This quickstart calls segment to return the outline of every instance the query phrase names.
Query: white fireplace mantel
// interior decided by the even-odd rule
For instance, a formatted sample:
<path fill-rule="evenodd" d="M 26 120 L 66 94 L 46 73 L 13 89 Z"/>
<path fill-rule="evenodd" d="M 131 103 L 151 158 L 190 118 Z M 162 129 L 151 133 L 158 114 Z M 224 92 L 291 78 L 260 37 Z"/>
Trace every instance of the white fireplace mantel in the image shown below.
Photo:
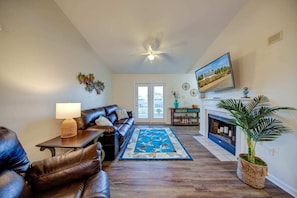
<path fill-rule="evenodd" d="M 215 99 L 202 99 L 202 103 L 200 106 L 200 129 L 199 133 L 205 137 L 206 138 L 208 138 L 208 114 L 211 114 L 226 118 L 232 119 L 232 118 L 226 110 L 218 108 L 217 103 L 223 99 L 218 98 L 220 99 L 213 98 Z M 236 139 L 235 156 L 238 157 L 240 153 L 246 153 L 247 151 L 245 137 L 241 130 L 237 127 L 236 130 Z M 244 101 L 243 102 L 250 100 L 248 99 L 242 98 L 244 99 L 239 99 Z"/>

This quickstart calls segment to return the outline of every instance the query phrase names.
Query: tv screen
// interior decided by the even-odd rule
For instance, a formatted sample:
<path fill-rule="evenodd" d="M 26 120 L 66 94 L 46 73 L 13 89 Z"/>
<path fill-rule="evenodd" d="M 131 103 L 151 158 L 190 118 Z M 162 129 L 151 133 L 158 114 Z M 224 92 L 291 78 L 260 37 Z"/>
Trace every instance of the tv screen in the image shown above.
<path fill-rule="evenodd" d="M 233 73 L 230 55 L 230 53 L 228 52 L 211 62 L 199 69 L 195 72 L 199 92 L 216 91 L 226 89 L 235 88 L 234 78 Z"/>

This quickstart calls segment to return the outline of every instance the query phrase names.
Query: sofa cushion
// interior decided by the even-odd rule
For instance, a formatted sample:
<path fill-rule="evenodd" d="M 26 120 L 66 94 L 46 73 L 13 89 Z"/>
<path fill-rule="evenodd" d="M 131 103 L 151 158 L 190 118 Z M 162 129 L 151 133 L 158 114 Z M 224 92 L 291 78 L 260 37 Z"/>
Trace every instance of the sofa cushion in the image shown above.
<path fill-rule="evenodd" d="M 110 121 L 110 120 L 103 116 L 101 116 L 96 120 L 95 121 L 96 125 L 101 126 L 113 126 L 113 125 Z"/>
<path fill-rule="evenodd" d="M 118 106 L 116 105 L 111 105 L 104 107 L 107 115 L 109 115 L 115 112 L 118 108 Z"/>
<path fill-rule="evenodd" d="M 117 117 L 115 113 L 113 113 L 107 116 L 107 117 L 110 121 L 113 125 L 117 120 Z"/>
<path fill-rule="evenodd" d="M 64 185 L 44 191 L 40 192 L 36 192 L 34 193 L 34 197 L 39 198 L 62 198 L 71 197 L 75 198 L 78 197 L 82 197 L 83 192 L 84 188 L 84 180 L 80 180 L 70 183 L 68 183 Z"/>
<path fill-rule="evenodd" d="M 124 137 L 127 138 L 128 133 L 130 128 L 130 126 L 126 124 L 122 125 L 123 126 L 119 129 L 119 133 Z"/>
<path fill-rule="evenodd" d="M 104 108 L 101 107 L 99 108 L 84 110 L 81 113 L 81 117 L 77 118 L 73 118 L 76 120 L 77 124 L 77 129 L 79 130 L 83 130 L 90 126 L 95 125 L 95 120 L 99 118 L 101 116 L 106 116 L 106 113 Z"/>
<path fill-rule="evenodd" d="M 128 119 L 120 119 L 122 120 L 118 120 L 113 124 L 116 125 L 122 125 L 126 123 Z"/>
<path fill-rule="evenodd" d="M 95 120 L 99 118 L 99 116 L 106 116 L 104 108 L 96 108 L 98 109 L 94 109 L 83 111 L 82 114 L 85 118 L 86 123 L 95 124 Z"/>
<path fill-rule="evenodd" d="M 129 117 L 127 113 L 126 109 L 117 109 L 116 112 L 118 120 L 120 120 L 124 119 L 129 118 Z"/>

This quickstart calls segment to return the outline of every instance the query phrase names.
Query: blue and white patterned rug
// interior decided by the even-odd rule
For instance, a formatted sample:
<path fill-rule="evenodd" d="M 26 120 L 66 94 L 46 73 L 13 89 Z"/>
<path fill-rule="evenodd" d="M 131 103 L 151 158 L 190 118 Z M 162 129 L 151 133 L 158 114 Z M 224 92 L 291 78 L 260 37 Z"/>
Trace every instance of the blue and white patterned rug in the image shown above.
<path fill-rule="evenodd" d="M 170 128 L 135 128 L 133 133 L 126 147 L 121 155 L 120 160 L 193 160 L 189 154 L 177 137 Z"/>

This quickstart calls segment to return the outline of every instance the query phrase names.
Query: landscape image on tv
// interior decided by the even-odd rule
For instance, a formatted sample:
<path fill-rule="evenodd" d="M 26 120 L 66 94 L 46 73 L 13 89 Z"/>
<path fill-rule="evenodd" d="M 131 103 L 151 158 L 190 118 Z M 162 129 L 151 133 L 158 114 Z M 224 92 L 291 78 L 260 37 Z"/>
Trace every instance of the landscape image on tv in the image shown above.
<path fill-rule="evenodd" d="M 230 88 L 234 88 L 234 82 L 232 68 L 230 59 L 230 55 L 231 54 L 227 53 L 222 56 L 196 71 L 196 77 L 198 85 L 199 90 L 200 92 L 204 92 L 214 90 L 220 90 Z"/>

